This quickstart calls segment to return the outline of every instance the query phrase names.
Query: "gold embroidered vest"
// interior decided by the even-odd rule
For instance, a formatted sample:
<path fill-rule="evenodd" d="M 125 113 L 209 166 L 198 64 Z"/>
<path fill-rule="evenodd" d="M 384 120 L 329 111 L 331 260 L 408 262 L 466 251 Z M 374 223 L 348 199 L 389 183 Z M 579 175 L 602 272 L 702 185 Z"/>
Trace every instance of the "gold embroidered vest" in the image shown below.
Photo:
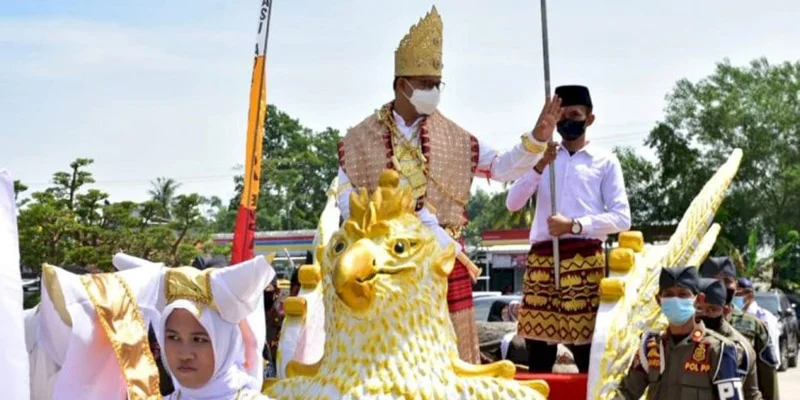
<path fill-rule="evenodd" d="M 436 215 L 441 225 L 448 228 L 458 229 L 467 224 L 465 207 L 468 199 L 479 156 L 479 146 L 476 138 L 437 111 L 420 124 L 420 144 L 425 160 L 424 168 L 427 181 L 426 187 L 421 199 L 433 207 L 429 210 Z M 396 155 L 391 131 L 381 122 L 378 111 L 348 131 L 339 144 L 339 162 L 354 188 L 366 188 L 371 191 L 376 190 L 381 172 L 386 169 L 397 169 L 392 159 Z"/>

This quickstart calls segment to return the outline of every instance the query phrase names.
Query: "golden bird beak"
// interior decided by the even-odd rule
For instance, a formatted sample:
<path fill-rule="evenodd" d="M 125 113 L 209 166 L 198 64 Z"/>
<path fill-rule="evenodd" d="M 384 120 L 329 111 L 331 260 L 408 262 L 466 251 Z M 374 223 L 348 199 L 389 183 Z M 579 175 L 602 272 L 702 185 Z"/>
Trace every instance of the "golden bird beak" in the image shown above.
<path fill-rule="evenodd" d="M 360 241 L 352 245 L 340 258 L 335 268 L 333 276 L 333 286 L 338 297 L 350 308 L 356 311 L 366 310 L 371 304 L 374 298 L 375 290 L 372 280 L 378 273 L 375 256 L 369 246 Z"/>

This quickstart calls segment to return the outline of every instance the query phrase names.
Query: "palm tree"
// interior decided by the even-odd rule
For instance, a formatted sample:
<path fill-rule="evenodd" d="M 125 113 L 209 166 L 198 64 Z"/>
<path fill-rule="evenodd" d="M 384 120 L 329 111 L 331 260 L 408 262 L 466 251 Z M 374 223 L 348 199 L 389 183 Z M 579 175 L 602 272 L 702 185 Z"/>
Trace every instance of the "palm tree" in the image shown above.
<path fill-rule="evenodd" d="M 160 204 L 163 208 L 163 217 L 167 219 L 171 218 L 171 204 L 177 192 L 177 189 L 182 185 L 171 178 L 159 177 L 155 181 L 151 181 L 152 188 L 148 191 L 152 198 L 152 200 Z"/>

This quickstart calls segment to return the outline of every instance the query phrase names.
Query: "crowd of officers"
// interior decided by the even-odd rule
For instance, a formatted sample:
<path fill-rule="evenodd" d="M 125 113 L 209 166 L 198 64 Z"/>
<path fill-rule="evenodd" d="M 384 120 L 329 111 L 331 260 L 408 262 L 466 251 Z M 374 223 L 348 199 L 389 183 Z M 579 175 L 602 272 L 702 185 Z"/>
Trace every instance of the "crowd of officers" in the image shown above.
<path fill-rule="evenodd" d="M 694 267 L 675 267 L 662 269 L 659 281 L 658 301 L 670 324 L 665 331 L 645 334 L 628 373 L 615 399 L 639 400 L 646 391 L 648 400 L 676 400 L 680 399 L 715 400 L 779 400 L 777 373 L 778 361 L 764 323 L 733 304 L 734 296 L 750 295 L 753 290 L 752 283 L 746 280 L 737 281 L 735 268 L 731 259 L 726 257 L 709 257 L 698 270 Z"/>

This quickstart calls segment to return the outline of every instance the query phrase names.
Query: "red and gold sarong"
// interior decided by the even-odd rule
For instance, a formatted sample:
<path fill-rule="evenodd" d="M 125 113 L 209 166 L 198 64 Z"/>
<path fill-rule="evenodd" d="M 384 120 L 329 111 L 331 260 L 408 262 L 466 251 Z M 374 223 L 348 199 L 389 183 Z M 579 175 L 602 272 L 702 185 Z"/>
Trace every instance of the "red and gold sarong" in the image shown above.
<path fill-rule="evenodd" d="M 473 298 L 472 291 L 472 282 L 469 270 L 460 261 L 456 260 L 453 270 L 448 277 L 448 290 L 447 297 L 450 316 L 457 338 L 459 357 L 464 361 L 474 364 L 480 364 L 480 355 L 478 333 L 475 319 Z"/>
<path fill-rule="evenodd" d="M 561 269 L 560 275 L 561 289 L 556 291 L 554 276 L 552 242 L 541 242 L 533 245 L 528 255 L 526 272 L 524 277 L 523 300 L 519 315 L 518 333 L 525 338 L 554 343 L 581 345 L 591 343 L 599 302 L 599 282 L 605 275 L 605 255 L 602 248 L 602 242 L 598 240 L 572 239 L 562 239 L 560 243 Z"/>

